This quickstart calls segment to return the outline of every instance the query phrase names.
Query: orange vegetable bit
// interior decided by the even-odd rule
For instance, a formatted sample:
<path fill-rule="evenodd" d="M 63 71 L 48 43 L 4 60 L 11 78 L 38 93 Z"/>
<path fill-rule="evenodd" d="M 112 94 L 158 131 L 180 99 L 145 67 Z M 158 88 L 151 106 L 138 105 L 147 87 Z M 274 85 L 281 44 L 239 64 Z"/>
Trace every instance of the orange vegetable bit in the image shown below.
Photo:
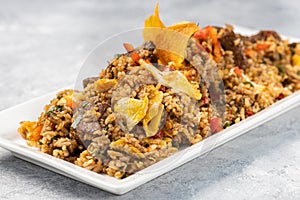
<path fill-rule="evenodd" d="M 209 35 L 209 28 L 207 27 L 204 28 L 199 30 L 195 32 L 193 36 L 194 38 L 203 40 L 207 39 L 207 38 Z"/>
<path fill-rule="evenodd" d="M 219 131 L 223 130 L 222 123 L 222 119 L 220 118 L 213 118 L 210 120 L 210 124 L 211 132 L 214 133 L 221 132 Z"/>
<path fill-rule="evenodd" d="M 250 58 L 250 57 L 254 56 L 255 51 L 251 49 L 246 49 L 244 52 L 246 56 Z"/>
<path fill-rule="evenodd" d="M 243 71 L 238 68 L 240 67 L 234 67 L 233 72 L 234 70 L 234 74 L 235 72 L 238 76 L 242 77 L 243 72 L 241 72 Z"/>
<path fill-rule="evenodd" d="M 66 106 L 71 108 L 74 109 L 77 107 L 77 103 L 75 101 L 74 102 L 72 98 L 68 98 L 66 102 Z"/>
<path fill-rule="evenodd" d="M 269 44 L 259 43 L 257 44 L 256 45 L 256 50 L 261 51 L 266 50 L 271 46 Z"/>
<path fill-rule="evenodd" d="M 133 45 L 128 43 L 123 43 L 123 45 L 127 52 L 132 52 L 134 49 Z"/>
<path fill-rule="evenodd" d="M 218 39 L 217 29 L 210 26 L 208 26 L 209 32 L 210 37 L 212 38 L 212 42 L 215 46 L 216 43 L 217 45 Z"/>
<path fill-rule="evenodd" d="M 220 42 L 219 43 L 217 29 L 210 26 L 208 26 L 194 33 L 194 38 L 201 40 L 205 40 L 209 38 L 207 37 L 211 38 L 212 42 L 213 50 L 214 59 L 218 64 L 221 60 L 221 58 L 222 54 Z M 209 50 L 205 50 L 209 53 L 211 52 Z"/>
<path fill-rule="evenodd" d="M 41 133 L 43 127 L 42 125 L 38 125 L 36 128 L 35 127 L 30 135 L 29 133 L 29 137 L 28 139 L 29 141 L 33 141 L 37 142 L 42 138 Z"/>
<path fill-rule="evenodd" d="M 255 113 L 253 111 L 247 110 L 245 112 L 247 116 L 251 116 Z"/>
<path fill-rule="evenodd" d="M 214 46 L 213 52 L 215 56 L 214 59 L 218 64 L 221 60 L 222 53 L 221 50 L 221 46 L 219 41 L 218 40 Z"/>
<path fill-rule="evenodd" d="M 131 56 L 132 60 L 137 63 L 139 62 L 140 58 L 139 54 L 137 52 L 133 52 Z"/>

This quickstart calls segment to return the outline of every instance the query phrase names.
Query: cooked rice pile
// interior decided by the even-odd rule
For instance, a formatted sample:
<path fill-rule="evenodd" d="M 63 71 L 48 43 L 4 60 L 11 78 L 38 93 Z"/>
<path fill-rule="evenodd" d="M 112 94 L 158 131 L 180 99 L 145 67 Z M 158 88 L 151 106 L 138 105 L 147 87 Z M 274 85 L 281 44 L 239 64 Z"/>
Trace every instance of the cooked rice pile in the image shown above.
<path fill-rule="evenodd" d="M 258 112 L 300 89 L 300 44 L 289 44 L 287 40 L 282 40 L 276 32 L 270 31 L 261 31 L 257 34 L 252 36 L 243 36 L 234 32 L 233 27 L 228 26 L 224 28 L 208 26 L 195 32 L 186 49 L 186 58 L 179 67 L 171 63 L 167 65 L 159 64 L 159 54 L 154 43 L 150 41 L 145 42 L 141 47 L 134 49 L 127 44 L 127 52 L 112 59 L 106 69 L 97 77 L 87 78 L 84 82 L 84 91 L 65 90 L 61 92 L 46 106 L 38 121 L 30 122 L 22 122 L 18 131 L 27 141 L 28 145 L 37 147 L 43 152 L 98 173 L 103 173 L 118 178 L 124 178 L 173 154 L 181 148 L 200 142 L 205 138 Z M 224 82 L 225 94 L 225 114 L 223 119 L 215 110 L 207 84 L 195 66 L 197 62 L 196 53 L 197 49 L 204 50 L 217 65 L 218 73 Z M 189 89 L 197 92 L 192 94 L 172 86 L 168 87 L 160 82 L 154 74 L 155 70 L 169 74 L 185 75 L 182 81 L 187 80 Z"/>

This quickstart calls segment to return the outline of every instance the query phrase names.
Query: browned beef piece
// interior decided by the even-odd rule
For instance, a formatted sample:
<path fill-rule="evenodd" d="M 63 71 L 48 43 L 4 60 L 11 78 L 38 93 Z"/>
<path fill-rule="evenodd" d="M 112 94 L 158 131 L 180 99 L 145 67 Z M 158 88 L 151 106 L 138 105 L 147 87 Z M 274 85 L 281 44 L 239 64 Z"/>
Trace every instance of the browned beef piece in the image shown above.
<path fill-rule="evenodd" d="M 224 35 L 220 38 L 220 42 L 224 50 L 228 50 L 233 52 L 235 65 L 236 65 L 241 68 L 245 68 L 248 66 L 248 62 L 246 57 L 243 52 L 241 47 L 237 45 L 237 47 L 234 43 L 234 42 L 237 38 L 237 37 L 233 31 L 228 31 L 224 33 Z"/>
<path fill-rule="evenodd" d="M 275 39 L 280 41 L 281 39 L 281 38 L 278 34 L 277 32 L 269 30 L 261 30 L 263 31 L 259 31 L 257 34 L 250 37 L 249 38 L 251 42 L 255 42 L 259 40 L 266 40 L 268 37 L 273 36 L 274 38 Z"/>
<path fill-rule="evenodd" d="M 298 43 L 294 43 L 296 42 L 289 44 L 289 45 L 291 52 L 292 55 L 295 54 L 295 50 Z"/>
<path fill-rule="evenodd" d="M 77 132 L 81 134 L 85 133 L 89 134 L 93 134 L 96 131 L 101 129 L 99 124 L 98 121 L 94 121 L 88 122 L 80 121 L 76 128 Z"/>

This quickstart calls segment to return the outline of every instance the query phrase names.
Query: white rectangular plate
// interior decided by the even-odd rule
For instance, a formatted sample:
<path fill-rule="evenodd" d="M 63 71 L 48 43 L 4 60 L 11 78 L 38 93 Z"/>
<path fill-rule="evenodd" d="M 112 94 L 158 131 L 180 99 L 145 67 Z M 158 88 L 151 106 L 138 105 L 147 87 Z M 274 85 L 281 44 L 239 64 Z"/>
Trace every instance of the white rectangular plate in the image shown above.
<path fill-rule="evenodd" d="M 99 188 L 115 194 L 123 194 L 161 175 L 195 158 L 200 156 L 213 149 L 237 137 L 283 113 L 300 105 L 300 91 L 274 104 L 268 108 L 230 127 L 225 130 L 206 139 L 199 143 L 189 147 L 143 170 L 124 179 L 120 180 L 104 175 L 95 173 L 82 168 L 70 163 L 40 152 L 38 149 L 26 146 L 26 141 L 16 132 L 20 121 L 27 120 L 36 120 L 46 104 L 55 96 L 56 92 L 34 99 L 30 101 L 0 112 L 0 121 L 4 122 L 1 127 L 0 134 L 0 146 L 10 151 L 16 156 L 50 170 Z M 236 31 L 245 34 L 251 34 L 257 32 L 243 27 L 236 27 Z M 297 40 L 289 37 L 290 41 Z"/>

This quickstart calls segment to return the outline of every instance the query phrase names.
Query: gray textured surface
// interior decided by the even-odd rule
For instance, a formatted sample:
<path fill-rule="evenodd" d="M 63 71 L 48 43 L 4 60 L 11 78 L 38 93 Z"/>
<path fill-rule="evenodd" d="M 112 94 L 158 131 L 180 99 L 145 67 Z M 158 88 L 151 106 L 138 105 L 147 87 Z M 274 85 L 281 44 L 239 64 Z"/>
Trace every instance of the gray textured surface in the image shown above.
<path fill-rule="evenodd" d="M 245 135 L 213 151 L 208 154 L 170 172 L 122 196 L 116 196 L 57 174 L 16 158 L 9 152 L 0 148 L 0 199 L 155 199 L 300 199 L 300 121 L 299 117 L 300 107 L 291 111 L 251 131 Z M 26 1 L 0 0 L 0 110 L 4 109 L 70 84 L 75 81 L 81 63 L 94 46 L 112 34 L 142 26 L 144 18 L 152 12 L 155 2 L 149 0 L 146 4 L 141 1 L 113 1 L 109 2 L 76 0 L 72 1 L 44 1 L 30 0 Z M 161 16 L 167 25 L 182 20 L 189 20 L 198 22 L 202 25 L 231 23 L 258 28 L 275 29 L 284 34 L 300 37 L 300 7 L 297 1 L 278 0 L 270 1 L 194 1 L 190 0 L 182 1 L 161 1 Z"/>

